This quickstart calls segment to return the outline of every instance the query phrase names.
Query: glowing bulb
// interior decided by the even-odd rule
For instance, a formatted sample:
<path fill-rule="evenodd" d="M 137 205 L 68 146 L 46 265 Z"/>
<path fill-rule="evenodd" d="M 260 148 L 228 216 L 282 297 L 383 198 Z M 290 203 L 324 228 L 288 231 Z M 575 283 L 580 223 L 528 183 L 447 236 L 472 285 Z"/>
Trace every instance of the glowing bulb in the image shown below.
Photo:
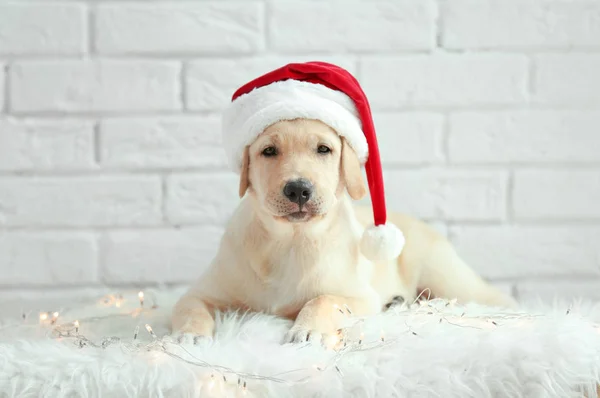
<path fill-rule="evenodd" d="M 54 324 L 56 321 L 59 315 L 59 313 L 58 312 L 54 312 L 52 315 L 51 324 Z"/>
<path fill-rule="evenodd" d="M 140 291 L 138 294 L 139 302 L 140 300 L 140 304 L 143 308 L 144 302 L 144 295 L 143 291 Z"/>
<path fill-rule="evenodd" d="M 385 337 L 384 332 L 385 331 L 381 330 L 380 339 L 383 343 L 385 341 Z"/>
<path fill-rule="evenodd" d="M 363 343 L 362 342 L 364 339 L 364 332 L 361 332 L 359 341 L 358 342 L 359 345 Z"/>
<path fill-rule="evenodd" d="M 326 345 L 328 349 L 333 349 L 339 342 L 339 337 L 336 335 L 333 334 L 329 336 L 328 335 Z"/>
<path fill-rule="evenodd" d="M 154 333 L 150 325 L 148 324 L 146 324 L 145 327 L 148 332 L 152 337 L 156 339 L 157 337 Z"/>
<path fill-rule="evenodd" d="M 209 384 L 208 385 L 208 389 L 210 392 L 213 388 L 215 383 L 214 379 L 214 375 L 212 373 L 211 376 L 211 380 Z"/>
<path fill-rule="evenodd" d="M 46 313 L 40 313 L 40 316 L 39 317 L 41 321 L 44 321 L 48 319 L 48 314 Z"/>
<path fill-rule="evenodd" d="M 79 324 L 78 320 L 75 320 L 74 323 L 75 329 L 75 333 L 78 333 L 80 324 Z"/>
<path fill-rule="evenodd" d="M 349 307 L 345 304 L 344 305 L 344 306 L 349 315 L 352 315 L 352 312 Z"/>

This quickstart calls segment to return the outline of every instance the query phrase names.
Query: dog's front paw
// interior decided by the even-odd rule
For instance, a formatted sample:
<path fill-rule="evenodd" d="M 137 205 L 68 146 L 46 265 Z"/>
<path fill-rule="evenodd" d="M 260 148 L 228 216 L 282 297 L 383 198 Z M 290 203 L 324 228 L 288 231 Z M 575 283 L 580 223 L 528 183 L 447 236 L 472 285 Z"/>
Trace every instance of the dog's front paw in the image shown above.
<path fill-rule="evenodd" d="M 181 345 L 197 345 L 203 342 L 212 341 L 212 336 L 202 335 L 197 334 L 183 331 L 178 331 L 171 334 L 171 339 Z"/>
<path fill-rule="evenodd" d="M 284 343 L 302 343 L 306 342 L 315 343 L 321 343 L 323 339 L 323 334 L 319 331 L 315 329 L 311 329 L 304 326 L 295 324 L 286 334 L 284 339 Z"/>

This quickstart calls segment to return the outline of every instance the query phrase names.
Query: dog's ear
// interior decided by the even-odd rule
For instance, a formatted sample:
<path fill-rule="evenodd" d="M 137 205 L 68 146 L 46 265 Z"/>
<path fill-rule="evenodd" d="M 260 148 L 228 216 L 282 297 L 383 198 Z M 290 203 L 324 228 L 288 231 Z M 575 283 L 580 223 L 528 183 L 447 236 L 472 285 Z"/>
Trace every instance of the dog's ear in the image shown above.
<path fill-rule="evenodd" d="M 242 167 L 240 175 L 239 186 L 239 197 L 242 198 L 245 194 L 249 186 L 249 146 L 246 146 L 243 153 L 242 163 Z"/>
<path fill-rule="evenodd" d="M 360 162 L 355 152 L 343 137 L 342 140 L 341 163 L 341 174 L 345 182 L 346 188 L 351 198 L 355 200 L 358 200 L 364 197 L 366 193 L 366 188 L 362 176 Z"/>

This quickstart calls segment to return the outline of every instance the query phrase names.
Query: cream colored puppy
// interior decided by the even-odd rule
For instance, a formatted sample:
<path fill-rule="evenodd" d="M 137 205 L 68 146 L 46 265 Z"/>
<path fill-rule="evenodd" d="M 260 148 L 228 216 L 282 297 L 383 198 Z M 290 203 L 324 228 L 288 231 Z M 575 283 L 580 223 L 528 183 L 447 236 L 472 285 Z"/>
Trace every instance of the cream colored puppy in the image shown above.
<path fill-rule="evenodd" d="M 421 289 L 430 289 L 433 296 L 499 306 L 515 306 L 514 301 L 485 282 L 460 259 L 448 241 L 424 223 L 406 215 L 389 213 L 388 219 L 400 228 L 405 235 L 406 245 L 397 260 L 389 263 L 373 264 L 360 254 L 359 244 L 363 231 L 372 218 L 371 208 L 353 206 L 352 201 L 362 198 L 366 192 L 358 158 L 349 145 L 324 123 L 313 120 L 300 119 L 279 122 L 270 126 L 245 150 L 239 192 L 243 199 L 228 223 L 217 254 L 209 268 L 176 304 L 172 319 L 172 331 L 212 337 L 214 329 L 214 310 L 238 309 L 264 312 L 296 320 L 285 341 L 318 340 L 340 328 L 336 306 L 343 308 L 346 304 L 355 315 L 375 314 L 400 297 L 411 302 Z"/>

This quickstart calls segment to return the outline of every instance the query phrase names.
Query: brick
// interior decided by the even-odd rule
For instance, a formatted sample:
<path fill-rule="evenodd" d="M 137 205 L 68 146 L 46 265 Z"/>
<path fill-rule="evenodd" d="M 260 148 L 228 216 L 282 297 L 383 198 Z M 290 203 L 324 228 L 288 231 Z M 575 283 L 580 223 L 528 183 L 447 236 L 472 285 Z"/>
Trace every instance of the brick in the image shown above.
<path fill-rule="evenodd" d="M 184 4 L 153 3 L 149 4 L 125 4 L 103 5 L 98 7 L 96 17 L 96 48 L 100 53 L 121 54 L 137 53 L 146 54 L 183 53 L 204 54 L 209 53 L 230 54 L 255 52 L 263 47 L 262 17 L 262 8 L 259 2 L 243 2 L 221 3 L 215 2 Z"/>
<path fill-rule="evenodd" d="M 5 96 L 6 92 L 5 82 L 7 78 L 6 75 L 7 66 L 0 62 L 0 111 L 1 113 L 4 109 L 6 104 L 6 100 Z"/>
<path fill-rule="evenodd" d="M 506 196 L 507 174 L 502 172 L 462 171 L 454 170 L 450 171 L 436 170 L 413 170 L 409 171 L 391 170 L 385 170 L 384 175 L 387 205 L 390 210 L 404 212 L 421 218 L 441 220 L 471 220 L 476 221 L 489 220 L 504 220 L 506 211 Z"/>
<path fill-rule="evenodd" d="M 538 226 L 504 226 L 456 226 L 450 228 L 450 240 L 454 243 L 459 254 L 477 272 L 486 278 L 513 278 L 559 276 L 588 275 L 596 273 L 600 263 L 600 248 L 597 243 L 600 238 L 600 227 Z"/>
<path fill-rule="evenodd" d="M 454 49 L 553 49 L 596 48 L 600 47 L 600 5 L 596 2 L 532 1 L 514 0 L 492 1 L 464 0 L 456 0 L 442 3 L 441 12 L 443 16 L 442 31 L 442 42 L 444 47 Z"/>
<path fill-rule="evenodd" d="M 86 50 L 87 34 L 86 22 L 87 14 L 84 6 L 76 4 L 43 4 L 39 3 L 19 4 L 10 2 L 6 4 L 0 4 L 0 55 L 39 55 L 80 54 Z"/>
<path fill-rule="evenodd" d="M 596 162 L 600 160 L 597 149 L 600 145 L 600 137 L 595 129 L 600 123 L 600 111 L 532 111 L 463 112 L 450 115 L 448 144 L 449 160 L 454 163 L 541 163 L 562 162 L 575 163 Z"/>
<path fill-rule="evenodd" d="M 540 103 L 561 104 L 568 104 L 572 106 L 578 104 L 600 103 L 600 76 L 598 72 L 600 68 L 600 55 L 592 54 L 554 54 L 552 55 L 541 55 L 534 58 L 535 71 L 533 81 L 533 100 Z"/>
<path fill-rule="evenodd" d="M 270 56 L 252 57 L 230 59 L 203 59 L 190 62 L 186 69 L 186 75 L 185 82 L 186 86 L 187 108 L 197 110 L 209 111 L 223 109 L 231 100 L 231 96 L 240 86 L 257 77 L 291 62 L 289 58 Z M 320 60 L 333 63 L 347 69 L 354 74 L 356 70 L 355 61 L 351 57 L 329 56 L 320 56 Z M 294 57 L 294 62 L 306 62 L 314 59 L 309 56 Z"/>
<path fill-rule="evenodd" d="M 391 109 L 410 106 L 461 106 L 484 105 L 502 105 L 523 103 L 527 99 L 526 89 L 528 61 L 521 55 L 480 54 L 436 54 L 389 57 L 365 57 L 361 64 L 361 83 L 373 107 L 377 109 Z"/>
<path fill-rule="evenodd" d="M 224 225 L 239 202 L 238 188 L 239 184 L 239 177 L 231 172 L 226 174 L 198 175 L 174 175 L 167 180 L 166 209 L 167 218 L 173 224 L 187 224 L 191 223 L 202 224 Z"/>
<path fill-rule="evenodd" d="M 383 166 L 398 164 L 423 164 L 438 163 L 444 161 L 443 146 L 443 116 L 437 114 L 420 112 L 410 113 L 398 113 L 380 112 L 373 115 Z"/>
<path fill-rule="evenodd" d="M 188 284 L 200 276 L 204 270 L 208 267 L 216 253 L 223 230 L 217 227 L 204 226 L 195 228 L 119 231 L 106 232 L 101 241 L 101 248 L 103 253 L 102 278 L 104 282 L 126 283 L 175 282 L 184 282 Z"/>
<path fill-rule="evenodd" d="M 563 313 L 575 302 L 582 300 L 586 302 L 592 301 L 596 302 L 600 300 L 600 279 L 596 278 L 589 278 L 585 280 L 556 280 L 534 281 L 526 281 L 518 282 L 516 288 L 520 302 L 530 303 L 534 304 L 540 302 L 550 304 L 556 303 L 555 307 Z M 572 308 L 573 312 L 578 312 L 578 305 L 574 304 Z"/>
<path fill-rule="evenodd" d="M 270 44 L 274 49 L 284 52 L 339 51 L 389 51 L 431 49 L 435 43 L 435 25 L 436 11 L 434 3 L 428 0 L 418 1 L 399 0 L 392 2 L 388 1 L 370 2 L 353 2 L 349 5 L 340 1 L 324 2 L 289 1 L 271 3 L 269 9 L 269 20 Z"/>
<path fill-rule="evenodd" d="M 0 170 L 7 171 L 88 169 L 94 166 L 94 132 L 92 123 L 83 121 L 66 121 L 20 120 L 12 118 L 0 119 Z"/>
<path fill-rule="evenodd" d="M 448 233 L 448 226 L 446 223 L 437 221 L 431 221 L 427 222 L 427 224 L 440 234 L 446 237 L 447 237 Z"/>
<path fill-rule="evenodd" d="M 100 61 L 84 60 L 63 60 L 61 61 L 32 61 L 15 63 L 10 70 L 11 102 L 12 109 L 17 112 L 76 112 L 145 111 L 174 110 L 180 108 L 179 66 L 176 62 L 162 61 L 104 60 Z"/>
<path fill-rule="evenodd" d="M 110 177 L 32 178 L 5 177 L 0 179 L 0 226 L 70 226 L 74 227 L 144 225 L 158 224 L 161 220 L 161 185 L 159 177 L 143 177 Z"/>
<path fill-rule="evenodd" d="M 96 281 L 97 259 L 97 249 L 94 235 L 90 233 L 53 231 L 54 232 L 20 232 L 12 231 L 0 233 L 0 261 L 2 272 L 0 272 L 0 285 L 59 285 L 92 282 Z"/>
<path fill-rule="evenodd" d="M 515 172 L 515 177 L 513 195 L 514 214 L 517 219 L 528 220 L 600 220 L 600 169 L 592 170 L 519 170 Z"/>
<path fill-rule="evenodd" d="M 223 168 L 227 167 L 226 157 L 221 144 L 220 129 L 220 120 L 216 117 L 197 117 L 187 118 L 177 117 L 175 118 L 133 118 L 104 120 L 100 126 L 100 156 L 102 166 L 113 168 L 186 168 L 190 167 L 205 168 Z"/>

